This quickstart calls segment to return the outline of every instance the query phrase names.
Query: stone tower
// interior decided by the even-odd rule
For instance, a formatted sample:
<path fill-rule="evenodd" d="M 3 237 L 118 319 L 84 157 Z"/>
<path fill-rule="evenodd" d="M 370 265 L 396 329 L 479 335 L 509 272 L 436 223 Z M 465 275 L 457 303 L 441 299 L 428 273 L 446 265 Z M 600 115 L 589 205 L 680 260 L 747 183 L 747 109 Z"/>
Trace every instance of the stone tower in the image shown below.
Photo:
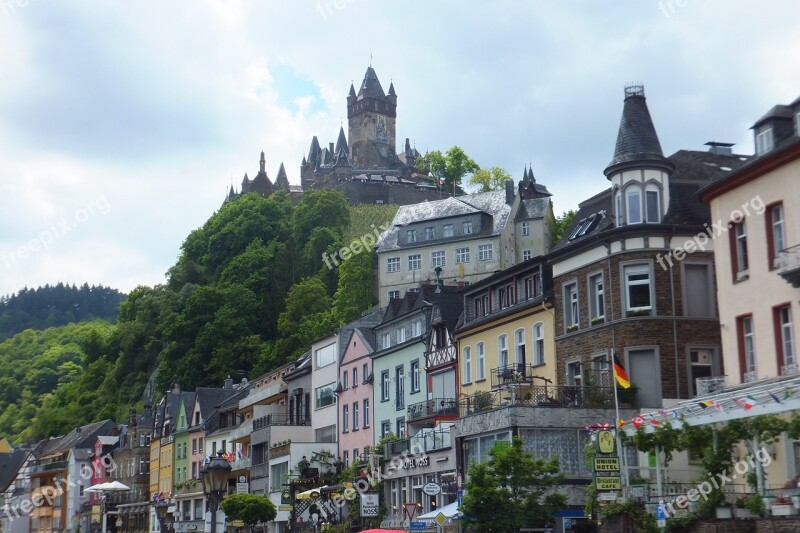
<path fill-rule="evenodd" d="M 365 168 L 377 167 L 382 168 L 396 167 L 399 162 L 395 151 L 396 143 L 396 111 L 397 97 L 393 85 L 390 85 L 388 94 L 385 93 L 373 68 L 369 66 L 357 94 L 352 84 L 347 99 L 349 136 L 349 160 L 355 166 Z"/>

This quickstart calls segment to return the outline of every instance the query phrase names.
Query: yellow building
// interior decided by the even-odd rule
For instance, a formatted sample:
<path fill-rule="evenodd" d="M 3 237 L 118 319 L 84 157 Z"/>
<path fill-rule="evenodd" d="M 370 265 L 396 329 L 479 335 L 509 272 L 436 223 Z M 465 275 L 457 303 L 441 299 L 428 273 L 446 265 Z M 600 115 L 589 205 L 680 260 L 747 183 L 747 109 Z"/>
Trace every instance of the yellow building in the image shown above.
<path fill-rule="evenodd" d="M 556 372 L 553 305 L 549 293 L 551 276 L 544 258 L 537 257 L 505 270 L 468 287 L 465 292 L 464 324 L 455 331 L 458 348 L 458 379 L 461 403 L 469 408 L 476 407 L 468 402 L 477 400 L 479 409 L 482 402 L 541 401 L 549 397 L 548 388 L 555 390 Z M 490 401 L 489 392 L 496 392 Z"/>
<path fill-rule="evenodd" d="M 154 439 L 151 440 L 150 447 L 150 478 L 149 487 L 151 498 L 160 492 L 159 484 L 160 470 L 160 439 Z"/>

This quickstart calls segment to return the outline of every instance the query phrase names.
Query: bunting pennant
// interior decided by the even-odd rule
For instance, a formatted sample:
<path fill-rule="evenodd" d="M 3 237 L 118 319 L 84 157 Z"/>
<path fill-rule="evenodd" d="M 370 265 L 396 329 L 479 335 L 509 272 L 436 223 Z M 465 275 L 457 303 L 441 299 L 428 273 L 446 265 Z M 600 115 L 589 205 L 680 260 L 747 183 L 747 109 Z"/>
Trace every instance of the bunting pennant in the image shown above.
<path fill-rule="evenodd" d="M 679 414 L 677 410 L 674 410 L 672 413 L 672 418 L 674 419 L 678 419 L 680 415 Z"/>
<path fill-rule="evenodd" d="M 661 425 L 661 422 L 655 418 L 653 418 L 650 420 L 650 424 L 657 427 Z"/>
<path fill-rule="evenodd" d="M 707 409 L 705 408 L 711 407 L 715 405 L 715 402 L 706 400 L 707 401 L 704 401 L 698 402 L 698 405 L 703 409 Z"/>
<path fill-rule="evenodd" d="M 782 403 L 781 401 L 774 393 L 770 392 L 769 393 L 772 398 L 776 403 L 780 404 Z"/>
<path fill-rule="evenodd" d="M 618 427 L 621 428 L 624 426 L 625 422 L 623 419 L 619 419 L 618 423 Z"/>
<path fill-rule="evenodd" d="M 667 417 L 668 415 L 667 411 L 663 409 L 659 409 L 658 412 L 662 417 Z"/>
<path fill-rule="evenodd" d="M 632 422 L 633 424 L 636 429 L 639 429 L 642 424 L 644 423 L 644 419 L 640 416 L 638 416 L 634 418 L 633 417 Z"/>
<path fill-rule="evenodd" d="M 721 402 L 714 402 L 716 407 L 718 411 L 723 412 L 724 412 L 724 408 Z"/>
<path fill-rule="evenodd" d="M 757 401 L 756 400 L 752 395 L 748 395 L 743 401 L 742 399 L 742 404 L 745 410 L 748 410 L 757 405 Z"/>

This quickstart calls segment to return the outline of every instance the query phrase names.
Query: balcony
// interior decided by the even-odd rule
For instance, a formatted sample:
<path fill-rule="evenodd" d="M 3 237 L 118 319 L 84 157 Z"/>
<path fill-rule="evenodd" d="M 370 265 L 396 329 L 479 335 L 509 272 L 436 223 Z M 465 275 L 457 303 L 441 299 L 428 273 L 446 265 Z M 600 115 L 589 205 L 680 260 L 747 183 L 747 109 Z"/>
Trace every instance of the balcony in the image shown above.
<path fill-rule="evenodd" d="M 281 380 L 257 390 L 251 390 L 250 394 L 239 402 L 239 408 L 242 409 L 283 394 L 287 393 L 288 386 Z"/>
<path fill-rule="evenodd" d="M 252 432 L 252 425 L 248 423 L 243 422 L 236 427 L 230 430 L 229 439 L 230 442 L 237 442 L 241 441 L 250 436 Z"/>
<path fill-rule="evenodd" d="M 757 370 L 753 370 L 751 371 L 745 372 L 743 376 L 743 381 L 746 383 L 753 383 L 759 380 Z"/>
<path fill-rule="evenodd" d="M 452 398 L 436 398 L 409 405 L 407 411 L 407 422 L 411 422 L 423 419 L 437 417 L 456 417 L 458 414 L 458 405 L 456 399 Z"/>
<path fill-rule="evenodd" d="M 399 440 L 386 442 L 384 446 L 384 458 L 388 460 L 395 456 L 401 455 L 405 452 L 409 452 L 413 455 L 417 455 L 422 451 L 426 452 L 431 452 L 448 448 L 452 446 L 451 431 L 451 425 L 445 427 L 424 429 L 420 431 L 412 437 Z"/>
<path fill-rule="evenodd" d="M 450 345 L 425 354 L 426 362 L 426 369 L 430 370 L 430 369 L 449 364 L 454 364 L 457 358 L 456 346 Z"/>
<path fill-rule="evenodd" d="M 789 364 L 781 366 L 781 376 L 791 376 L 796 375 L 798 374 L 798 370 L 797 365 L 793 363 L 794 364 Z"/>
<path fill-rule="evenodd" d="M 800 288 L 800 245 L 797 245 L 780 251 L 777 258 L 778 274 L 782 277 L 795 288 Z"/>
<path fill-rule="evenodd" d="M 499 389 L 514 385 L 533 384 L 536 379 L 541 380 L 548 384 L 552 382 L 545 378 L 533 374 L 535 369 L 532 365 L 520 364 L 510 364 L 512 365 L 502 366 L 491 370 L 491 383 L 492 389 Z"/>
<path fill-rule="evenodd" d="M 250 469 L 251 479 L 255 479 L 264 478 L 268 477 L 269 473 L 269 464 L 267 463 L 252 465 Z"/>
<path fill-rule="evenodd" d="M 236 471 L 240 470 L 249 469 L 251 466 L 251 457 L 241 457 L 230 462 L 231 468 L 232 466 L 232 471 Z"/>
<path fill-rule="evenodd" d="M 294 417 L 287 414 L 271 414 L 258 418 L 253 421 L 253 431 L 255 431 L 273 426 L 309 426 L 311 422 L 309 418 L 303 417 Z"/>
<path fill-rule="evenodd" d="M 513 406 L 578 408 L 585 409 L 608 409 L 614 407 L 614 389 L 610 386 L 584 386 L 536 385 L 528 383 L 517 383 L 516 385 L 505 390 L 491 392 L 483 391 L 459 400 L 459 416 L 463 417 L 485 411 L 489 411 Z"/>
<path fill-rule="evenodd" d="M 700 396 L 721 392 L 725 389 L 726 383 L 726 376 L 716 376 L 718 377 L 702 378 L 696 378 L 697 395 Z"/>
<path fill-rule="evenodd" d="M 31 467 L 30 474 L 32 475 L 40 473 L 49 472 L 58 470 L 62 470 L 66 469 L 68 465 L 68 461 L 65 460 L 48 463 L 35 465 Z"/>

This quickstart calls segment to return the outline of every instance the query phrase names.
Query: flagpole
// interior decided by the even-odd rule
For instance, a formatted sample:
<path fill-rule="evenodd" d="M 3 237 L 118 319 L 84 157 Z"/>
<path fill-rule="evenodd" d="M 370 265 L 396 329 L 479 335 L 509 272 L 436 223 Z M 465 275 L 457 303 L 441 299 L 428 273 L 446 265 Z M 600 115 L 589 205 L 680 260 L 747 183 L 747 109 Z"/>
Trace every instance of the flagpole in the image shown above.
<path fill-rule="evenodd" d="M 616 372 L 614 365 L 615 350 L 612 347 L 610 365 L 612 373 L 612 385 L 614 393 L 615 411 L 616 418 L 615 421 L 615 432 L 617 444 L 617 448 L 620 458 L 620 464 L 623 472 L 624 484 L 625 487 L 629 487 L 629 476 L 620 434 L 621 430 L 620 423 L 620 419 Z M 623 499 L 625 495 L 625 491 L 623 487 Z"/>

